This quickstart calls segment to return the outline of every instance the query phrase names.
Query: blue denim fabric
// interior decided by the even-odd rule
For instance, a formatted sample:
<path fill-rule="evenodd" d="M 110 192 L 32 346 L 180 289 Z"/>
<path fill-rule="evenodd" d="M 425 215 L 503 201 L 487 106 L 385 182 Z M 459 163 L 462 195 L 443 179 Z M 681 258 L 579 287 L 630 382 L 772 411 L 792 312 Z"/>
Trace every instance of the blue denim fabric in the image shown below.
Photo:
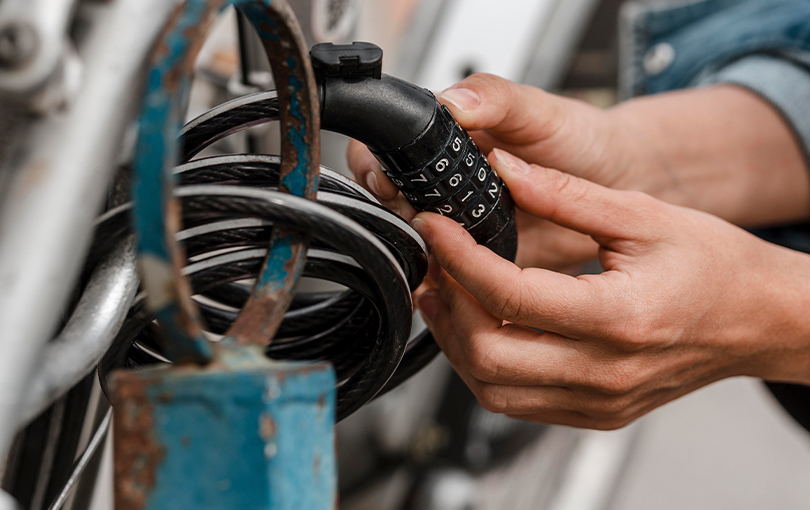
<path fill-rule="evenodd" d="M 623 11 L 624 45 L 624 94 L 633 96 L 717 83 L 732 83 L 749 89 L 770 102 L 792 128 L 810 166 L 810 0 L 699 0 L 686 3 L 662 5 L 631 3 Z M 759 230 L 754 233 L 772 242 L 810 253 L 810 223 L 793 226 Z M 650 48 L 663 43 L 671 45 L 675 55 L 670 65 L 653 77 L 644 70 L 644 56 Z"/>
<path fill-rule="evenodd" d="M 649 94 L 688 87 L 700 74 L 711 68 L 717 68 L 750 54 L 789 50 L 810 51 L 810 0 L 700 0 L 670 7 L 636 5 L 625 10 L 625 15 L 631 18 L 627 27 L 631 32 L 633 50 L 630 56 L 631 78 L 625 85 L 632 95 Z M 643 56 L 649 48 L 660 43 L 668 43 L 675 49 L 675 58 L 669 67 L 655 77 L 643 72 Z"/>

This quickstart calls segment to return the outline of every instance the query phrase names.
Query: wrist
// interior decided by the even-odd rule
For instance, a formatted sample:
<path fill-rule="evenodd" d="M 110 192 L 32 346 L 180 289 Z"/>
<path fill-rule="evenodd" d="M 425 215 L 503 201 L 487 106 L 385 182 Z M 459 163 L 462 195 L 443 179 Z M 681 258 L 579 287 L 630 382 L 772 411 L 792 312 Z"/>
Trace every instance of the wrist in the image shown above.
<path fill-rule="evenodd" d="M 802 151 L 786 122 L 768 102 L 746 90 L 730 84 L 641 97 L 619 105 L 610 111 L 617 133 L 619 150 L 626 154 L 627 176 L 631 180 L 624 185 L 650 194 L 664 201 L 708 212 L 738 225 L 751 226 L 791 222 L 810 218 L 810 179 Z"/>
<path fill-rule="evenodd" d="M 756 312 L 748 315 L 758 322 L 752 330 L 757 333 L 750 338 L 754 354 L 748 375 L 771 381 L 810 384 L 810 297 L 810 255 L 760 241 L 767 249 L 767 253 L 756 262 L 759 270 L 748 274 L 753 289 L 740 289 L 740 294 L 756 295 L 754 308 Z"/>
<path fill-rule="evenodd" d="M 630 100 L 607 111 L 612 128 L 613 147 L 618 155 L 616 163 L 618 168 L 616 174 L 621 176 L 614 187 L 620 189 L 641 191 L 661 200 L 677 205 L 689 206 L 688 201 L 684 195 L 673 170 L 673 163 L 665 148 L 667 141 L 663 133 L 655 125 L 645 108 L 639 108 L 639 100 Z"/>

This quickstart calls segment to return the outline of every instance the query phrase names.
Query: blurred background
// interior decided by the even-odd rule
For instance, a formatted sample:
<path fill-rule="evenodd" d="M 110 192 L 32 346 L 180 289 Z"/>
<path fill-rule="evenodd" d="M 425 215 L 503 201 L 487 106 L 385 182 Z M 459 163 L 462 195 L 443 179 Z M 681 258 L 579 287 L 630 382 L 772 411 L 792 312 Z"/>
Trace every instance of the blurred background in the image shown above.
<path fill-rule="evenodd" d="M 716 384 L 656 411 L 630 427 L 616 432 L 593 432 L 523 423 L 483 411 L 443 357 L 396 391 L 366 407 L 338 426 L 339 478 L 342 510 L 524 510 L 759 509 L 763 508 L 804 509 L 810 506 L 810 435 L 795 425 L 757 380 L 735 379 Z M 376 43 L 384 49 L 383 71 L 438 92 L 473 73 L 486 72 L 607 107 L 616 103 L 619 60 L 619 18 L 623 0 L 312 0 L 290 0 L 310 43 L 362 40 Z M 199 61 L 201 76 L 195 87 L 191 116 L 247 90 L 273 87 L 259 46 L 241 43 L 251 58 L 248 71 L 239 63 L 235 15 L 224 16 Z M 344 153 L 348 139 L 338 134 L 323 132 L 322 164 L 348 174 Z M 259 131 L 253 141 L 234 139 L 231 143 L 275 144 L 276 134 Z"/>
<path fill-rule="evenodd" d="M 788 510 L 810 508 L 810 435 L 793 422 L 758 381 L 739 378 L 718 383 L 661 408 L 627 428 L 612 432 L 597 432 L 519 422 L 483 411 L 442 357 L 403 386 L 351 416 L 337 427 L 341 510 L 536 510 L 747 509 L 776 508 Z M 607 107 L 615 103 L 619 56 L 618 20 L 621 0 L 295 0 L 289 0 L 311 44 L 360 40 L 375 42 L 385 50 L 384 71 L 437 92 L 473 73 L 486 72 Z M 274 88 L 269 69 L 251 32 L 239 30 L 243 23 L 232 10 L 222 14 L 199 59 L 189 119 L 228 99 L 250 92 Z M 270 125 L 222 140 L 230 153 L 246 149 L 276 154 L 277 135 Z M 108 440 L 91 509 L 112 509 L 111 453 Z M 339 134 L 323 133 L 322 164 L 346 173 L 345 138 Z"/>

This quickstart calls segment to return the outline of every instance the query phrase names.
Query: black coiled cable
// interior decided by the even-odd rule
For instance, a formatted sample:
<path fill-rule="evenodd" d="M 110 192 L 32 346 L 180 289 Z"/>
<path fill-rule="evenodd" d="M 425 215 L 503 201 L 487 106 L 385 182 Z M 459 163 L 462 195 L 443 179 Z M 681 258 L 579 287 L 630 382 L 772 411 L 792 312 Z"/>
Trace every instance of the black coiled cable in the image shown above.
<path fill-rule="evenodd" d="M 259 275 L 274 222 L 310 233 L 313 239 L 303 276 L 339 283 L 349 290 L 324 293 L 298 293 L 277 334 L 265 351 L 270 358 L 293 360 L 327 360 L 334 364 L 339 380 L 337 412 L 340 421 L 375 396 L 391 390 L 426 365 L 439 351 L 429 332 L 423 330 L 408 342 L 412 313 L 410 294 L 421 283 L 427 271 L 427 253 L 423 242 L 406 221 L 386 209 L 356 183 L 328 169 L 322 169 L 316 203 L 272 191 L 278 188 L 280 158 L 268 155 L 226 155 L 187 161 L 217 140 L 242 129 L 278 119 L 278 103 L 274 92 L 263 92 L 225 103 L 188 123 L 181 133 L 180 145 L 183 163 L 174 170 L 182 203 L 184 229 L 177 235 L 190 261 L 185 270 L 209 333 L 222 335 L 233 322 L 250 294 L 250 286 L 242 283 Z M 140 296 L 112 347 L 98 367 L 104 388 L 109 371 L 119 367 L 138 367 L 164 361 L 161 345 Z M 99 222 L 90 260 L 129 234 L 129 203 L 108 212 Z"/>

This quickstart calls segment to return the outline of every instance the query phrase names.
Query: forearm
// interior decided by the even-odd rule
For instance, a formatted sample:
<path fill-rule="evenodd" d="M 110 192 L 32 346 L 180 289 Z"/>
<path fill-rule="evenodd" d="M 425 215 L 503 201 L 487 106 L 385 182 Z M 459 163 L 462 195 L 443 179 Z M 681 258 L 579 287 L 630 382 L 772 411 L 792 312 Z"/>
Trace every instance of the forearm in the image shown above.
<path fill-rule="evenodd" d="M 628 141 L 627 151 L 634 155 L 628 176 L 635 184 L 629 185 L 669 202 L 707 211 L 744 227 L 796 221 L 810 218 L 810 177 L 803 153 L 791 130 L 775 109 L 765 101 L 747 90 L 732 85 L 719 85 L 645 97 L 623 103 L 609 112 L 622 132 L 621 138 Z"/>

